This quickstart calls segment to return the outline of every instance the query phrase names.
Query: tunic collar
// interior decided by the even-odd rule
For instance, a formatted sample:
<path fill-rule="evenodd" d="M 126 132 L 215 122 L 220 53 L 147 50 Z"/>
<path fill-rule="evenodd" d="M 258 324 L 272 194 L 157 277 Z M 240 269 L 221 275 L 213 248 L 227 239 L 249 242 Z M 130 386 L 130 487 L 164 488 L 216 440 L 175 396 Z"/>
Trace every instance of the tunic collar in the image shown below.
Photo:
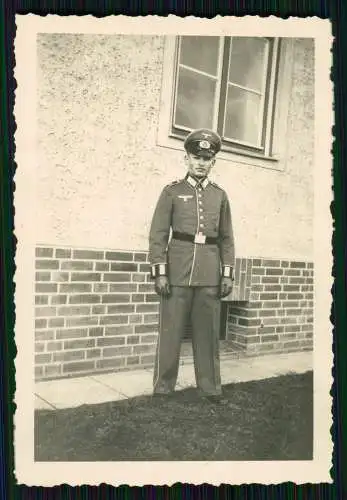
<path fill-rule="evenodd" d="M 205 189 L 209 183 L 209 181 L 207 177 L 206 177 L 202 180 L 198 181 L 188 174 L 186 177 L 186 181 L 193 187 L 195 188 L 198 186 L 200 186 Z"/>

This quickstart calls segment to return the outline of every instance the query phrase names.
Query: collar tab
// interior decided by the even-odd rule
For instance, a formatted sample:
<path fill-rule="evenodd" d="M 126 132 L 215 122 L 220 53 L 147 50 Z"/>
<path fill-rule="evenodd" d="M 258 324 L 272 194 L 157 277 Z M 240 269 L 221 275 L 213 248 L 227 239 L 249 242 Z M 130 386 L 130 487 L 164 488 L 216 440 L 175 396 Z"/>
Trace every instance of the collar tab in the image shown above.
<path fill-rule="evenodd" d="M 203 180 L 202 181 L 198 181 L 188 174 L 186 177 L 187 182 L 193 187 L 195 188 L 199 185 L 200 185 L 205 189 L 209 183 L 209 179 L 207 177 Z"/>

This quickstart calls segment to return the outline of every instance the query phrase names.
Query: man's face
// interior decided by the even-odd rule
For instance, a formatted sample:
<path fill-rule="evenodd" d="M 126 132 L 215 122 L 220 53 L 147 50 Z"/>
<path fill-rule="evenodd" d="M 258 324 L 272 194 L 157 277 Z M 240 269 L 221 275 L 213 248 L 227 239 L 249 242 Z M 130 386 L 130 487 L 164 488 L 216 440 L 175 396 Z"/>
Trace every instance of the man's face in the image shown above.
<path fill-rule="evenodd" d="M 185 158 L 189 174 L 195 177 L 200 178 L 207 177 L 210 172 L 215 162 L 215 158 L 207 158 L 191 154 L 187 154 Z"/>

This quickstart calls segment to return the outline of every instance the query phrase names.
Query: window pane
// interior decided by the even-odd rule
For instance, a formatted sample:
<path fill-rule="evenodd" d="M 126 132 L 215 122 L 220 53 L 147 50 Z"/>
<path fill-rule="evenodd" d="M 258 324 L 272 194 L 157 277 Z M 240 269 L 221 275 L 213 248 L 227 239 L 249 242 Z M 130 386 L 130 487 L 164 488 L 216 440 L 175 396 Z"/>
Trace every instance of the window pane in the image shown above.
<path fill-rule="evenodd" d="M 219 41 L 219 37 L 201 36 L 183 36 L 181 39 L 181 44 L 180 63 L 210 74 L 216 76 L 217 72 Z"/>
<path fill-rule="evenodd" d="M 261 97 L 254 93 L 229 85 L 226 110 L 224 136 L 227 138 L 247 142 L 259 147 L 258 140 L 259 128 L 262 124 L 259 119 L 260 106 L 261 102 Z"/>
<path fill-rule="evenodd" d="M 212 128 L 214 98 L 216 82 L 210 78 L 180 67 L 179 74 L 176 103 L 175 126 L 183 126 L 189 128 Z"/>
<path fill-rule="evenodd" d="M 267 69 L 266 67 L 267 63 L 266 58 L 268 40 L 263 38 L 249 37 L 233 37 L 231 41 L 231 49 L 229 69 L 229 81 L 261 92 L 265 75 Z"/>

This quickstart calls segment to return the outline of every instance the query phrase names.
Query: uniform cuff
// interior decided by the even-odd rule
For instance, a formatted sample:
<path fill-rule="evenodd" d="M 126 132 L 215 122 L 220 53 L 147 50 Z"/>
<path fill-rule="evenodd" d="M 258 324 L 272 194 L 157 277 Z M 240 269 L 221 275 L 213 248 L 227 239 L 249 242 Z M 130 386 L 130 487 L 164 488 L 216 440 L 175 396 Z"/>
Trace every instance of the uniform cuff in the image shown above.
<path fill-rule="evenodd" d="M 227 278 L 231 278 L 234 282 L 234 270 L 232 266 L 226 265 L 222 267 L 222 276 Z"/>
<path fill-rule="evenodd" d="M 154 279 L 157 277 L 162 276 L 167 276 L 168 267 L 166 263 L 161 263 L 157 264 L 151 265 L 151 278 Z"/>

